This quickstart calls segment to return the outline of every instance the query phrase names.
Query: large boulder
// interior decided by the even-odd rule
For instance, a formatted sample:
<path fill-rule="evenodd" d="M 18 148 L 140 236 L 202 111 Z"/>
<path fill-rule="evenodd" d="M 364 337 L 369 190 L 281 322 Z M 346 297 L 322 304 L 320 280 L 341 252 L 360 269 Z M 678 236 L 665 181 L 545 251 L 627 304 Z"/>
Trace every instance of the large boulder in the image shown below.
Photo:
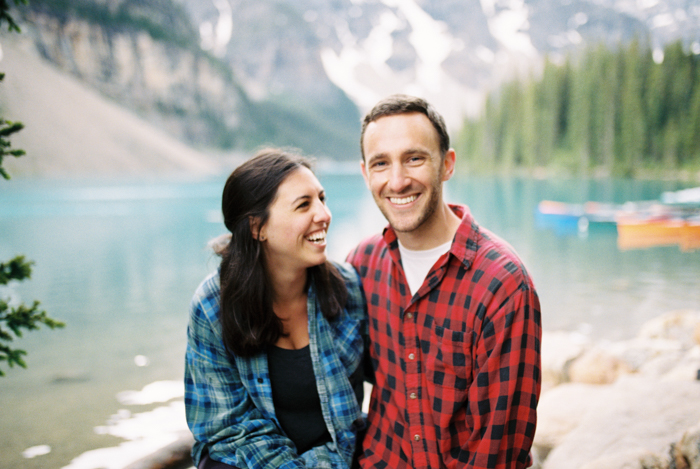
<path fill-rule="evenodd" d="M 671 458 L 675 465 L 674 469 L 700 469 L 700 423 L 685 432 L 680 441 L 673 445 L 671 452 Z"/>
<path fill-rule="evenodd" d="M 609 384 L 614 382 L 622 374 L 628 373 L 632 371 L 631 367 L 621 358 L 606 350 L 600 347 L 593 347 L 572 362 L 569 368 L 569 379 L 573 382 L 592 384 Z"/>
<path fill-rule="evenodd" d="M 637 449 L 604 456 L 597 458 L 593 457 L 591 461 L 583 465 L 580 469 L 668 469 L 668 463 L 667 458 L 662 457 L 652 452 L 642 449 Z"/>
<path fill-rule="evenodd" d="M 666 339 L 680 341 L 684 347 L 688 348 L 695 344 L 699 343 L 697 335 L 697 328 L 700 327 L 700 311 L 688 310 L 676 310 L 661 315 L 645 323 L 641 328 L 638 337 L 642 338 L 661 339 Z"/>
<path fill-rule="evenodd" d="M 576 383 L 564 383 L 543 393 L 538 404 L 538 421 L 533 446 L 533 450 L 539 460 L 545 460 L 550 451 L 563 441 L 570 432 L 579 426 L 591 409 L 591 401 L 596 399 L 599 394 L 604 393 L 607 387 Z"/>
<path fill-rule="evenodd" d="M 640 455 L 656 455 L 661 458 L 668 454 L 671 444 L 680 440 L 686 430 L 700 421 L 700 382 L 685 380 L 666 380 L 638 375 L 622 375 L 614 384 L 596 387 L 601 391 L 581 394 L 570 398 L 573 411 L 579 423 L 561 438 L 543 462 L 543 469 L 581 469 L 595 459 L 627 456 L 632 459 L 630 465 L 640 461 Z M 548 421 L 547 398 L 545 393 L 542 400 L 543 405 L 537 432 L 542 428 L 543 434 L 535 439 L 547 440 L 547 426 L 557 424 Z"/>
<path fill-rule="evenodd" d="M 543 387 L 544 390 L 562 383 L 569 381 L 569 367 L 573 361 L 584 353 L 590 346 L 590 339 L 586 335 L 576 332 L 554 331 L 543 331 L 541 351 L 541 360 Z"/>

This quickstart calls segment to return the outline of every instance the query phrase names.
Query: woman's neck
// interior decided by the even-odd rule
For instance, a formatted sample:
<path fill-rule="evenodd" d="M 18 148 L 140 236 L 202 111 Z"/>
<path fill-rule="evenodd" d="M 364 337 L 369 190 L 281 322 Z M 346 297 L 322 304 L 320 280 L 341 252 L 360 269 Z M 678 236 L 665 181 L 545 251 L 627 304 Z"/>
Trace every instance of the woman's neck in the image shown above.
<path fill-rule="evenodd" d="M 301 349 L 309 344 L 307 297 L 307 274 L 305 269 L 302 273 L 283 275 L 279 270 L 272 275 L 271 281 L 273 289 L 273 310 L 276 316 L 282 320 L 284 335 L 277 340 L 276 346 L 287 349 Z"/>
<path fill-rule="evenodd" d="M 294 271 L 286 271 L 279 269 L 270 269 L 269 272 L 273 298 L 273 304 L 281 306 L 288 304 L 293 304 L 303 299 L 305 303 L 307 292 L 307 273 L 306 269 Z"/>

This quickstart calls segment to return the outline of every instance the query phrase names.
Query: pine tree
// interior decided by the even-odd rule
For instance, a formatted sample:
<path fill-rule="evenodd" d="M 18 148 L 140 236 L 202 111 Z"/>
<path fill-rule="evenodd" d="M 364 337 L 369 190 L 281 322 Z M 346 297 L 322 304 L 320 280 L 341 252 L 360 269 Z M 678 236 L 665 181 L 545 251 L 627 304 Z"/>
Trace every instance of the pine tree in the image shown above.
<path fill-rule="evenodd" d="M 64 327 L 63 323 L 48 317 L 47 313 L 39 308 L 40 304 L 37 300 L 30 307 L 23 304 L 11 305 L 4 299 L 0 298 L 0 362 L 6 361 L 9 367 L 20 366 L 26 369 L 26 364 L 23 358 L 26 354 L 25 350 L 12 348 L 11 344 L 15 338 L 21 338 L 23 330 L 36 330 L 42 324 L 52 329 Z M 0 173 L 4 179 L 10 179 L 9 173 L 1 166 L 5 156 L 20 157 L 26 153 L 20 149 L 12 149 L 9 137 L 18 132 L 24 127 L 21 123 L 6 120 L 0 116 Z M 26 261 L 24 256 L 19 255 L 5 263 L 0 263 L 0 286 L 4 286 L 13 281 L 23 281 L 31 278 L 31 271 L 32 261 Z M 20 32 L 19 27 L 9 14 L 10 6 L 6 0 L 0 0 L 0 28 L 3 21 L 7 22 L 9 32 Z M 16 5 L 26 4 L 26 0 L 14 0 Z M 0 73 L 0 83 L 3 79 L 5 74 Z M 0 376 L 5 376 L 4 372 L 0 368 Z"/>
<path fill-rule="evenodd" d="M 573 74 L 570 90 L 570 99 L 571 105 L 568 119 L 570 123 L 568 137 L 573 159 L 573 167 L 577 169 L 579 173 L 586 173 L 590 166 L 591 138 L 590 126 L 591 118 L 591 101 L 592 93 L 591 88 L 593 81 L 591 77 L 593 72 L 590 68 L 590 59 L 588 55 L 583 55 L 581 64 L 577 68 L 577 73 Z"/>
<path fill-rule="evenodd" d="M 591 88 L 592 93 L 591 100 L 590 145 L 592 165 L 604 169 L 608 174 L 612 172 L 614 163 L 615 121 L 615 92 L 617 80 L 617 62 L 604 44 L 600 44 L 591 52 L 590 63 L 594 73 L 592 77 L 593 82 Z"/>
<path fill-rule="evenodd" d="M 547 58 L 544 66 L 542 79 L 536 89 L 536 113 L 538 140 L 536 161 L 537 166 L 547 166 L 553 162 L 555 150 L 561 137 L 560 132 L 559 112 L 562 105 L 561 89 L 564 76 L 560 68 L 555 65 Z"/>
<path fill-rule="evenodd" d="M 621 51 L 622 75 L 620 96 L 619 131 L 618 159 L 615 171 L 622 176 L 633 176 L 640 165 L 645 147 L 645 121 L 642 102 L 642 80 L 640 76 L 640 58 L 639 43 L 635 39 L 628 51 Z"/>
<path fill-rule="evenodd" d="M 515 168 L 561 167 L 583 175 L 592 170 L 623 176 L 636 176 L 645 170 L 676 169 L 697 170 L 700 166 L 700 57 L 685 50 L 681 41 L 667 45 L 662 54 L 653 53 L 648 43 L 638 39 L 613 51 L 602 44 L 576 53 L 576 58 L 566 57 L 563 65 L 556 65 L 546 58 L 540 80 L 510 81 L 487 96 L 484 112 L 480 119 L 466 123 L 460 138 L 470 158 L 482 157 L 480 168 L 506 170 Z"/>

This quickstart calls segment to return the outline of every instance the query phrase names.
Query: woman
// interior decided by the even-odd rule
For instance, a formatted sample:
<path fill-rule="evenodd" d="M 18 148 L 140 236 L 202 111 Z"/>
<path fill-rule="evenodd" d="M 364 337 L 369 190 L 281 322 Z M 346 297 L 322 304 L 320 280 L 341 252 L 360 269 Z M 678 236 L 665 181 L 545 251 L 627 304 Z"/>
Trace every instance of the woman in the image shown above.
<path fill-rule="evenodd" d="M 359 404 L 362 400 L 362 359 L 366 334 L 365 306 L 359 279 L 351 266 L 329 263 L 326 254 L 326 234 L 332 216 L 325 204 L 325 192 L 303 158 L 274 149 L 262 151 L 233 171 L 225 184 L 222 201 L 223 219 L 230 234 L 226 244 L 215 251 L 222 256 L 220 268 L 201 283 L 191 303 L 185 376 L 185 401 L 188 424 L 194 436 L 193 458 L 197 468 L 345 468 L 350 466 L 359 429 L 364 426 Z"/>

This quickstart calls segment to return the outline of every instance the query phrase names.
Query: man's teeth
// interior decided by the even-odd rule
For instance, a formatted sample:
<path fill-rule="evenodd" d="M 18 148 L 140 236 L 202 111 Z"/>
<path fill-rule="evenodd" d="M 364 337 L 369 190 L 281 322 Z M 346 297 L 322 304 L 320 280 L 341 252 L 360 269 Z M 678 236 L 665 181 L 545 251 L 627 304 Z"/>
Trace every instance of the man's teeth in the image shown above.
<path fill-rule="evenodd" d="M 407 204 L 417 199 L 417 195 L 413 195 L 411 196 L 399 198 L 395 197 L 389 199 L 394 204 L 398 205 L 402 205 Z"/>
<path fill-rule="evenodd" d="M 307 239 L 312 242 L 321 242 L 325 240 L 326 236 L 326 231 L 321 231 L 311 234 Z"/>

